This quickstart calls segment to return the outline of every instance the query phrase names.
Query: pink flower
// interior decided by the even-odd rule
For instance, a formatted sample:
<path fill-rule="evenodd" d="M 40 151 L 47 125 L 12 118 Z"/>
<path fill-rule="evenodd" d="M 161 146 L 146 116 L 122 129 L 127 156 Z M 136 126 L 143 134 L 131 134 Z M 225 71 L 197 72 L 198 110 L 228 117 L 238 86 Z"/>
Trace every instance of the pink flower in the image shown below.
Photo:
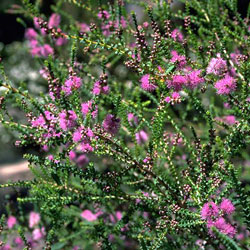
<path fill-rule="evenodd" d="M 53 13 L 50 17 L 48 22 L 48 26 L 51 30 L 51 28 L 55 28 L 59 26 L 61 19 L 59 14 Z"/>
<path fill-rule="evenodd" d="M 202 208 L 201 213 L 201 217 L 204 219 L 212 219 L 210 218 L 214 217 L 218 216 L 219 212 L 219 208 L 218 207 L 214 202 L 210 201 L 210 202 L 205 203 Z"/>
<path fill-rule="evenodd" d="M 173 80 L 167 80 L 167 84 L 168 88 L 174 88 L 175 91 L 179 91 L 181 90 L 183 86 L 188 84 L 188 80 L 187 77 L 180 75 L 174 75 L 172 79 Z"/>
<path fill-rule="evenodd" d="M 143 25 L 144 28 L 148 28 L 149 27 L 149 23 L 148 22 L 144 22 Z"/>
<path fill-rule="evenodd" d="M 90 144 L 89 142 L 85 142 L 81 143 L 80 147 L 81 146 L 80 150 L 84 153 L 93 152 L 94 149 L 93 148 Z"/>
<path fill-rule="evenodd" d="M 228 199 L 223 199 L 223 200 L 220 205 L 220 209 L 226 214 L 228 214 L 228 215 L 233 213 L 235 210 L 235 208 L 231 201 Z"/>
<path fill-rule="evenodd" d="M 103 19 L 101 18 L 105 19 L 109 19 L 110 18 L 110 14 L 105 10 L 103 10 L 99 12 L 97 16 L 98 16 L 99 19 Z"/>
<path fill-rule="evenodd" d="M 155 85 L 151 83 L 150 82 L 149 77 L 150 79 L 150 75 L 148 74 L 147 74 L 143 76 L 142 77 L 140 81 L 141 81 L 141 88 L 147 91 L 151 92 L 155 90 L 156 89 L 156 85 Z"/>
<path fill-rule="evenodd" d="M 4 246 L 0 248 L 0 250 L 11 250 L 12 249 L 10 245 L 9 244 L 5 244 Z"/>
<path fill-rule="evenodd" d="M 81 106 L 81 110 L 84 116 L 85 116 L 87 115 L 90 110 L 91 112 L 92 106 L 92 101 L 87 101 L 89 102 L 82 103 Z M 97 104 L 95 107 L 95 110 L 91 113 L 93 118 L 96 118 L 97 116 L 98 111 L 97 108 Z"/>
<path fill-rule="evenodd" d="M 224 108 L 229 109 L 230 109 L 230 104 L 228 103 L 223 103 Z"/>
<path fill-rule="evenodd" d="M 80 155 L 76 160 L 76 163 L 80 166 L 78 167 L 82 167 L 86 165 L 89 161 L 88 157 L 84 154 Z"/>
<path fill-rule="evenodd" d="M 79 89 L 81 87 L 82 83 L 82 81 L 80 77 L 74 76 L 70 76 L 65 82 L 62 88 L 62 89 L 65 93 L 67 96 L 71 94 L 73 90 Z"/>
<path fill-rule="evenodd" d="M 118 220 L 119 222 L 122 218 L 122 212 L 121 211 L 117 211 L 115 214 L 115 216 L 111 214 L 110 217 L 111 222 L 114 223 Z"/>
<path fill-rule="evenodd" d="M 43 45 L 45 46 L 40 47 L 40 51 L 41 55 L 42 56 L 46 58 L 50 55 L 53 55 L 54 53 L 54 49 L 48 44 Z"/>
<path fill-rule="evenodd" d="M 178 68 L 182 68 L 186 65 L 187 61 L 186 63 L 186 57 L 182 55 L 179 55 L 177 51 L 173 50 L 174 51 L 171 51 L 172 58 L 171 58 L 170 62 L 175 63 L 178 65 Z"/>
<path fill-rule="evenodd" d="M 222 95 L 227 95 L 236 90 L 236 80 L 232 77 L 228 75 L 227 75 L 222 79 L 220 80 L 215 83 L 215 87 L 217 90 L 217 94 Z"/>
<path fill-rule="evenodd" d="M 33 240 L 38 241 L 39 240 L 44 236 L 45 232 L 44 226 L 42 229 L 38 228 L 34 229 L 32 233 L 32 236 Z"/>
<path fill-rule="evenodd" d="M 29 216 L 29 227 L 32 228 L 39 223 L 40 219 L 40 214 L 32 211 Z"/>
<path fill-rule="evenodd" d="M 34 16 L 34 20 L 33 18 L 35 28 L 41 30 L 41 33 L 43 36 L 46 35 L 46 32 L 44 28 L 41 29 L 39 24 L 39 20 L 43 20 L 41 18 L 35 17 Z"/>
<path fill-rule="evenodd" d="M 56 46 L 61 46 L 67 43 L 67 39 L 62 37 L 60 37 L 56 39 Z"/>
<path fill-rule="evenodd" d="M 136 116 L 132 113 L 128 113 L 128 116 L 127 116 L 129 124 L 132 126 L 134 123 L 134 125 L 138 125 L 139 121 L 138 122 L 138 117 Z"/>
<path fill-rule="evenodd" d="M 127 26 L 127 24 L 125 19 L 122 15 L 121 18 L 121 20 L 120 20 L 122 28 L 125 29 Z"/>
<path fill-rule="evenodd" d="M 76 153 L 75 152 L 71 150 L 69 153 L 69 158 L 72 162 L 76 157 Z"/>
<path fill-rule="evenodd" d="M 41 115 L 37 118 L 33 119 L 33 121 L 31 123 L 32 127 L 41 127 L 45 128 L 46 122 L 43 116 L 44 115 Z"/>
<path fill-rule="evenodd" d="M 72 140 L 73 138 L 73 142 L 79 142 L 82 138 L 82 132 L 81 134 L 82 130 L 83 129 L 79 128 L 73 133 Z"/>
<path fill-rule="evenodd" d="M 222 233 L 227 235 L 232 238 L 236 233 L 236 231 L 234 227 L 228 223 L 226 222 L 224 218 L 221 217 L 217 219 L 213 224 L 213 226 L 214 226 Z"/>
<path fill-rule="evenodd" d="M 12 229 L 17 222 L 17 219 L 13 216 L 9 216 L 7 221 L 7 225 L 9 229 Z"/>
<path fill-rule="evenodd" d="M 187 86 L 191 88 L 192 89 L 196 87 L 200 84 L 204 82 L 204 78 L 200 77 L 201 70 L 194 70 L 190 72 L 190 74 L 189 72 L 187 76 L 188 78 L 188 82 Z"/>
<path fill-rule="evenodd" d="M 14 241 L 16 245 L 17 244 L 20 248 L 23 244 L 23 241 L 21 237 L 16 237 Z"/>
<path fill-rule="evenodd" d="M 139 132 L 135 134 L 136 140 L 138 144 L 142 144 L 148 141 L 148 137 L 147 133 L 143 130 L 140 130 Z"/>
<path fill-rule="evenodd" d="M 236 123 L 236 119 L 234 115 L 227 115 L 229 116 L 225 116 L 224 119 L 225 123 L 229 124 L 227 125 L 232 125 Z"/>
<path fill-rule="evenodd" d="M 107 85 L 101 85 L 101 82 L 100 81 L 96 81 L 94 85 L 94 87 L 92 93 L 95 95 L 100 95 L 101 93 L 106 94 L 110 93 L 109 92 L 109 86 Z"/>
<path fill-rule="evenodd" d="M 90 222 L 97 220 L 97 219 L 100 214 L 100 213 L 93 214 L 90 210 L 85 210 L 81 213 L 81 217 L 86 220 Z"/>
<path fill-rule="evenodd" d="M 37 32 L 32 28 L 28 28 L 25 32 L 25 38 L 29 40 L 36 40 L 37 36 Z"/>
<path fill-rule="evenodd" d="M 103 128 L 108 132 L 112 134 L 116 134 L 118 131 L 120 127 L 120 119 L 115 117 L 114 115 L 110 114 L 108 114 L 104 120 L 102 124 Z"/>
<path fill-rule="evenodd" d="M 90 31 L 90 30 L 89 26 L 85 23 L 81 23 L 79 24 L 80 28 L 80 32 L 85 33 Z"/>
<path fill-rule="evenodd" d="M 176 41 L 183 42 L 183 36 L 179 29 L 174 29 L 171 34 L 171 36 L 175 42 Z"/>
<path fill-rule="evenodd" d="M 217 55 L 217 58 L 212 58 L 211 61 L 210 61 L 206 71 L 207 71 L 207 74 L 211 74 L 220 75 L 227 71 L 227 65 L 226 61 L 221 58 L 220 55 Z"/>
<path fill-rule="evenodd" d="M 67 112 L 65 111 L 61 111 L 63 112 L 59 113 L 59 124 L 62 129 L 65 130 L 73 128 L 76 124 L 77 116 L 73 110 L 68 110 Z"/>

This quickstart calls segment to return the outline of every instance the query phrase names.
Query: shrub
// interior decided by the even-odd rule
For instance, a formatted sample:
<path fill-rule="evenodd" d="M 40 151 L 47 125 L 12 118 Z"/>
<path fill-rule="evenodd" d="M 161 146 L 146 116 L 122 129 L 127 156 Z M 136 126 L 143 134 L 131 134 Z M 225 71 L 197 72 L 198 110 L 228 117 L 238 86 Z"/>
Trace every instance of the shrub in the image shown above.
<path fill-rule="evenodd" d="M 3 215 L 1 222 L 3 249 L 8 249 L 8 243 L 16 247 L 54 249 L 238 249 L 249 247 L 250 211 L 248 187 L 242 181 L 246 172 L 242 165 L 249 159 L 249 110 L 250 46 L 249 11 L 245 20 L 237 11 L 237 0 L 185 1 L 185 9 L 176 12 L 171 9 L 171 1 L 137 2 L 145 16 L 139 22 L 136 12 L 128 13 L 126 7 L 131 1 L 115 1 L 105 2 L 64 0 L 52 6 L 53 14 L 48 18 L 40 12 L 40 0 L 33 4 L 27 0 L 23 0 L 22 5 L 14 5 L 11 11 L 34 21 L 34 27 L 27 28 L 25 36 L 29 43 L 27 50 L 41 65 L 40 75 L 47 84 L 47 91 L 36 97 L 28 91 L 24 83 L 15 88 L 4 71 L 4 61 L 1 62 L 1 86 L 4 90 L 1 99 L 1 124 L 7 128 L 19 133 L 16 147 L 39 147 L 43 153 L 24 154 L 34 175 L 34 180 L 4 184 L 0 187 L 23 187 L 29 190 L 28 197 L 17 197 L 18 207 L 10 210 L 6 223 Z M 14 119 L 9 111 L 10 106 L 17 107 L 26 117 L 26 122 L 22 123 Z M 89 23 L 84 23 L 69 10 L 70 5 L 88 16 Z M 34 211 L 27 213 L 24 209 L 24 203 L 32 204 Z M 11 241 L 8 236 L 18 232 L 20 236 Z"/>

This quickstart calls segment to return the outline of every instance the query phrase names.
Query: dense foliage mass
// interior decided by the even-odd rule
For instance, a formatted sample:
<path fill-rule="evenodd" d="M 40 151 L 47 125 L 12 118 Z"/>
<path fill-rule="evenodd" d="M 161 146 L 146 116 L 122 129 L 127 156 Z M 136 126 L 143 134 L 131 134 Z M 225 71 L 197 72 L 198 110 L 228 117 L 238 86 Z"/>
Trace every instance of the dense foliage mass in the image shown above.
<path fill-rule="evenodd" d="M 183 1 L 184 10 L 173 11 L 171 1 L 111 1 L 93 1 L 59 0 L 51 8 L 53 14 L 48 17 L 41 13 L 39 0 L 32 4 L 29 0 L 23 0 L 22 4 L 12 6 L 10 12 L 21 14 L 28 20 L 33 22 L 33 26 L 26 29 L 27 50 L 40 65 L 40 77 L 44 79 L 47 90 L 38 96 L 30 92 L 29 85 L 22 82 L 17 86 L 9 79 L 4 68 L 4 58 L 1 62 L 1 74 L 0 121 L 3 126 L 18 133 L 17 147 L 32 147 L 41 149 L 37 153 L 24 155 L 34 176 L 33 180 L 4 184 L 0 187 L 27 188 L 29 192 L 27 197 L 17 197 L 18 207 L 8 206 L 8 216 L 2 216 L 1 223 L 2 249 L 206 249 L 250 249 L 250 206 L 249 187 L 242 177 L 246 172 L 244 165 L 249 158 L 250 122 L 250 95 L 249 91 L 250 77 L 250 6 L 245 19 L 237 12 L 237 0 L 193 0 Z M 27 118 L 22 123 L 11 114 L 14 107 Z M 32 212 L 26 213 L 24 207 L 25 203 L 32 205 Z M 85 14 L 85 22 L 81 19 Z"/>

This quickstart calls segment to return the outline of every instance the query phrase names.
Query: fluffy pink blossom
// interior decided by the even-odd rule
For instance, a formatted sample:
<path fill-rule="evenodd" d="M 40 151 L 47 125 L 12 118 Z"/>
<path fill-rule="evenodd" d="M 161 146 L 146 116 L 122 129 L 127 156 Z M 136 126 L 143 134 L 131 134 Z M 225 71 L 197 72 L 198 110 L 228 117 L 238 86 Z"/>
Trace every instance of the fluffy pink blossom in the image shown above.
<path fill-rule="evenodd" d="M 212 219 L 210 218 L 214 217 L 218 216 L 219 212 L 219 209 L 217 205 L 212 201 L 205 203 L 202 208 L 201 213 L 201 217 L 204 219 Z"/>
<path fill-rule="evenodd" d="M 79 24 L 80 28 L 80 32 L 85 33 L 90 31 L 90 30 L 89 26 L 85 23 L 81 23 Z"/>
<path fill-rule="evenodd" d="M 223 120 L 225 120 L 223 121 L 229 125 L 232 125 L 236 123 L 236 119 L 234 115 L 227 115 L 229 116 L 225 116 Z"/>
<path fill-rule="evenodd" d="M 120 127 L 120 119 L 115 117 L 114 115 L 110 114 L 108 114 L 104 120 L 102 124 L 103 128 L 108 132 L 112 134 L 116 134 L 118 131 Z"/>
<path fill-rule="evenodd" d="M 178 65 L 178 68 L 182 68 L 186 65 L 187 61 L 186 63 L 186 57 L 182 55 L 179 55 L 177 51 L 173 50 L 174 51 L 171 51 L 172 58 L 171 58 L 170 62 L 175 63 Z"/>
<path fill-rule="evenodd" d="M 7 220 L 7 225 L 9 229 L 12 229 L 17 222 L 17 221 L 16 217 L 12 216 L 9 216 Z"/>
<path fill-rule="evenodd" d="M 40 219 L 40 214 L 32 211 L 29 216 L 29 227 L 32 228 L 39 223 Z"/>
<path fill-rule="evenodd" d="M 42 35 L 44 35 L 42 36 L 46 35 L 46 32 L 44 28 L 41 29 L 39 23 L 40 18 L 36 17 L 35 16 L 33 20 L 35 28 L 40 30 Z"/>
<path fill-rule="evenodd" d="M 60 37 L 56 39 L 56 44 L 55 42 L 56 46 L 61 46 L 67 43 L 67 39 L 62 37 Z"/>
<path fill-rule="evenodd" d="M 53 13 L 50 17 L 48 22 L 48 26 L 51 30 L 51 28 L 55 28 L 59 26 L 61 19 L 60 15 L 55 13 Z"/>
<path fill-rule="evenodd" d="M 33 119 L 31 123 L 32 127 L 40 127 L 45 128 L 46 122 L 43 116 L 44 115 L 40 115 L 39 117 Z"/>
<path fill-rule="evenodd" d="M 221 217 L 217 219 L 213 224 L 213 226 L 214 226 L 222 233 L 227 235 L 232 238 L 233 238 L 236 233 L 236 231 L 234 227 L 228 223 L 227 223 L 223 217 Z"/>
<path fill-rule="evenodd" d="M 82 144 L 81 142 L 80 148 L 81 152 L 85 153 L 92 152 L 93 152 L 94 149 L 93 148 L 90 144 L 89 142 L 83 142 Z"/>
<path fill-rule="evenodd" d="M 186 76 L 178 75 L 174 75 L 172 79 L 173 80 L 167 80 L 167 84 L 168 88 L 172 88 L 176 91 L 180 91 L 182 88 L 184 86 L 188 84 L 188 80 Z"/>
<path fill-rule="evenodd" d="M 196 87 L 202 83 L 204 82 L 204 78 L 200 77 L 201 71 L 202 70 L 194 70 L 192 71 L 187 74 L 188 80 L 187 86 L 192 89 Z"/>
<path fill-rule="evenodd" d="M 210 61 L 206 71 L 208 73 L 206 74 L 211 74 L 220 75 L 227 71 L 227 65 L 226 61 L 221 58 L 219 54 L 218 53 L 217 58 L 212 58 L 211 61 Z"/>
<path fill-rule="evenodd" d="M 156 89 L 156 85 L 155 85 L 151 83 L 150 82 L 150 76 L 151 75 L 147 74 L 143 76 L 142 77 L 140 81 L 141 81 L 141 88 L 147 91 L 151 92 L 155 90 Z"/>
<path fill-rule="evenodd" d="M 144 130 L 140 130 L 139 132 L 135 134 L 135 137 L 138 144 L 142 144 L 147 142 L 148 140 L 148 135 Z"/>
<path fill-rule="evenodd" d="M 137 116 L 136 116 L 132 113 L 128 113 L 127 117 L 128 119 L 129 124 L 132 126 L 134 123 L 134 125 L 138 125 L 139 121 Z"/>
<path fill-rule="evenodd" d="M 32 28 L 28 28 L 25 32 L 25 38 L 29 40 L 36 40 L 37 36 L 37 32 Z"/>
<path fill-rule="evenodd" d="M 33 240 L 37 241 L 41 239 L 45 234 L 45 229 L 43 226 L 42 229 L 38 228 L 34 229 L 32 233 L 32 236 Z"/>
<path fill-rule="evenodd" d="M 78 165 L 78 166 L 82 167 L 86 165 L 89 161 L 89 159 L 85 154 L 81 154 L 76 160 L 76 162 Z"/>
<path fill-rule="evenodd" d="M 223 199 L 223 200 L 220 205 L 220 209 L 226 214 L 232 214 L 235 210 L 235 208 L 231 201 L 228 199 Z"/>
<path fill-rule="evenodd" d="M 165 100 L 167 103 L 171 103 L 172 105 L 176 103 L 180 103 L 181 101 L 181 97 L 179 93 L 177 92 L 173 92 L 171 95 L 171 97 L 169 96 L 166 97 Z"/>
<path fill-rule="evenodd" d="M 183 42 L 184 38 L 182 34 L 179 29 L 174 29 L 171 34 L 171 36 L 175 42 L 176 41 Z"/>
<path fill-rule="evenodd" d="M 143 25 L 144 28 L 148 28 L 149 27 L 149 23 L 148 22 L 144 22 Z"/>
<path fill-rule="evenodd" d="M 14 241 L 16 245 L 17 244 L 19 247 L 23 246 L 24 243 L 21 237 L 17 236 L 19 237 L 16 237 Z"/>
<path fill-rule="evenodd" d="M 81 213 L 81 217 L 86 220 L 90 222 L 97 220 L 98 216 L 100 216 L 101 212 L 99 212 L 95 214 L 94 214 L 89 210 L 85 210 Z"/>
<path fill-rule="evenodd" d="M 99 19 L 103 19 L 101 18 L 105 19 L 109 19 L 110 18 L 110 14 L 105 10 L 103 10 L 99 12 L 97 16 L 98 16 Z"/>
<path fill-rule="evenodd" d="M 81 106 L 81 110 L 83 115 L 85 116 L 87 115 L 90 110 L 91 112 L 92 106 L 92 101 L 87 101 L 89 102 L 82 103 Z M 96 118 L 97 116 L 98 111 L 97 107 L 98 108 L 96 104 L 95 109 L 96 110 L 93 110 L 91 114 L 93 118 Z"/>
<path fill-rule="evenodd" d="M 73 110 L 68 110 L 70 111 L 65 112 L 67 111 L 61 111 L 63 112 L 59 113 L 59 124 L 62 129 L 65 130 L 72 128 L 76 125 L 77 116 Z"/>
<path fill-rule="evenodd" d="M 65 82 L 62 88 L 62 89 L 65 93 L 67 96 L 71 94 L 73 90 L 79 89 L 81 87 L 82 83 L 82 81 L 80 77 L 74 76 L 70 76 Z"/>
<path fill-rule="evenodd" d="M 227 74 L 224 78 L 216 82 L 214 87 L 216 88 L 217 92 L 217 94 L 222 95 L 227 95 L 236 90 L 236 80 L 232 77 L 228 75 Z"/>
<path fill-rule="evenodd" d="M 54 53 L 54 49 L 48 44 L 44 44 L 41 48 L 41 52 L 40 50 L 41 56 L 46 58 L 50 55 L 53 55 Z"/>
<path fill-rule="evenodd" d="M 100 81 L 96 81 L 94 85 L 94 87 L 92 93 L 95 95 L 100 95 L 101 93 L 106 94 L 110 93 L 109 92 L 109 86 L 107 85 L 101 85 L 101 82 Z"/>
<path fill-rule="evenodd" d="M 73 142 L 79 142 L 82 138 L 82 130 L 83 129 L 79 128 L 73 133 L 72 140 L 73 138 Z"/>
<path fill-rule="evenodd" d="M 69 159 L 73 161 L 76 157 L 76 153 L 75 152 L 71 150 L 69 153 Z"/>

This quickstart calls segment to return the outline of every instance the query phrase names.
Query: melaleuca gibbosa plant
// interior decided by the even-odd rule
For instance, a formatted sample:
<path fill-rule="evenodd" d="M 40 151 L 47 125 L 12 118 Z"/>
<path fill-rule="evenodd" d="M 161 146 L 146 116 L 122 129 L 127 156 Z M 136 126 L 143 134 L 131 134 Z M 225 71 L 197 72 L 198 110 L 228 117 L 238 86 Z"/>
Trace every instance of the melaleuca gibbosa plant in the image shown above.
<path fill-rule="evenodd" d="M 104 2 L 67 0 L 57 2 L 52 8 L 53 13 L 49 18 L 40 13 L 40 0 L 33 4 L 26 0 L 22 4 L 13 6 L 11 12 L 23 15 L 34 22 L 34 26 L 26 29 L 25 36 L 28 42 L 27 50 L 41 65 L 40 73 L 46 82 L 48 91 L 37 98 L 31 95 L 23 83 L 15 88 L 4 71 L 4 59 L 1 63 L 1 86 L 3 90 L 1 98 L 1 124 L 19 133 L 16 147 L 32 146 L 42 150 L 36 154 L 25 154 L 24 158 L 28 160 L 30 169 L 34 174 L 34 180 L 4 184 L 0 187 L 23 187 L 29 190 L 28 197 L 17 197 L 18 207 L 14 209 L 9 208 L 9 214 L 1 219 L 1 229 L 2 249 L 36 249 L 162 249 L 249 249 L 250 211 L 249 189 L 241 180 L 244 173 L 243 162 L 249 159 L 250 113 L 249 81 L 250 77 L 250 6 L 245 20 L 237 11 L 237 0 L 184 1 L 184 10 L 175 12 L 171 8 L 171 1 L 137 2 L 144 14 L 140 22 L 136 12 L 127 12 L 126 6 L 131 2 L 121 0 Z M 13 105 L 28 118 L 26 124 L 20 124 L 8 110 Z M 85 22 L 68 11 L 68 5 L 87 16 Z M 34 211 L 25 214 L 24 203 L 32 204 Z"/>

